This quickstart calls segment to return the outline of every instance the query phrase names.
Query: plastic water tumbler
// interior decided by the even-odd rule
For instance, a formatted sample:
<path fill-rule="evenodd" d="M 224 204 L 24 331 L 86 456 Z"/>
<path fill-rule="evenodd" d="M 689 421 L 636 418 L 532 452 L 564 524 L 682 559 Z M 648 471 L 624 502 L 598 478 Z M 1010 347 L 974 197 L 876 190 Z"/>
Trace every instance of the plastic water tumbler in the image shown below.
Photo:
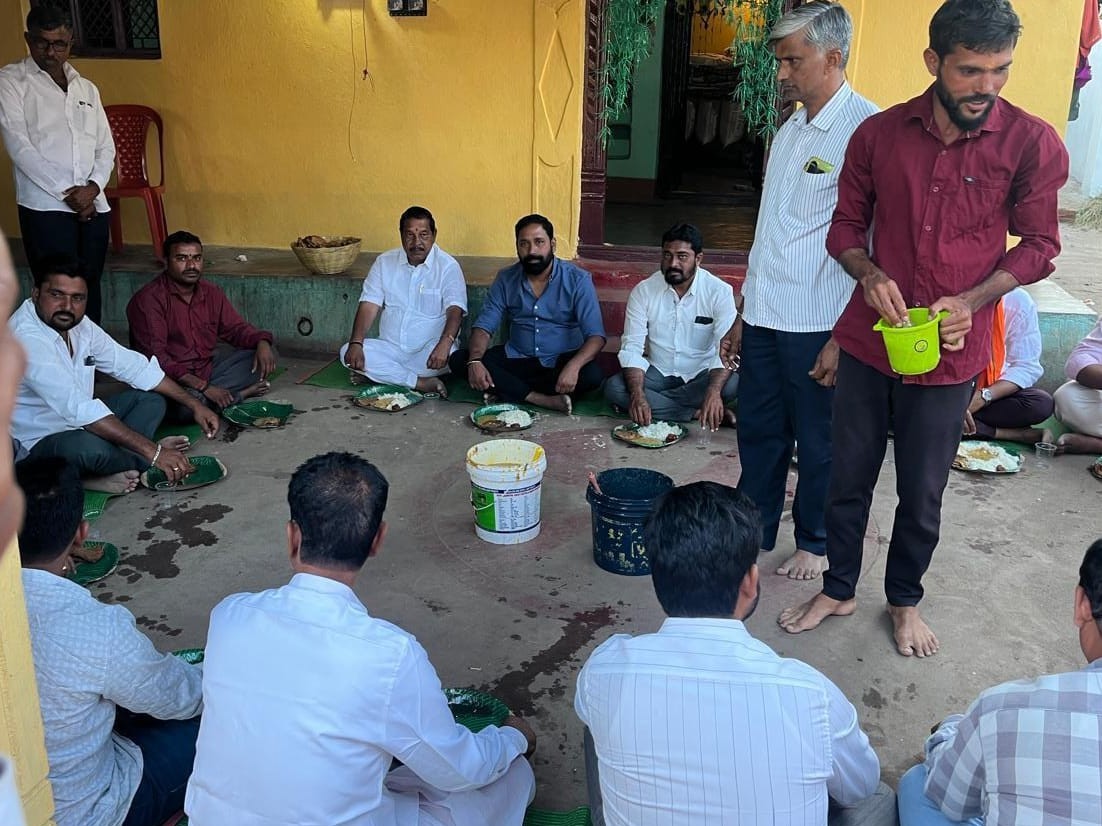
<path fill-rule="evenodd" d="M 1057 445 L 1046 442 L 1039 442 L 1034 445 L 1035 453 L 1035 467 L 1039 470 L 1049 470 L 1056 453 Z"/>

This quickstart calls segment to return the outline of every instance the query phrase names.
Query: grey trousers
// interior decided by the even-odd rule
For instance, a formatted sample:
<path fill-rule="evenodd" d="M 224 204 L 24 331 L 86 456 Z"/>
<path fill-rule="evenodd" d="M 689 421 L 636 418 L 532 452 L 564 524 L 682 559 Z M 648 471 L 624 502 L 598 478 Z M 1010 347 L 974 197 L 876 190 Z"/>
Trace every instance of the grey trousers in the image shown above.
<path fill-rule="evenodd" d="M 898 826 L 899 822 L 895 792 L 882 781 L 874 794 L 851 807 L 840 807 L 831 802 L 828 817 L 827 826 Z M 584 729 L 584 741 L 586 778 L 591 818 L 593 826 L 605 826 L 597 760 L 593 738 L 588 728 Z"/>
<path fill-rule="evenodd" d="M 251 370 L 256 350 L 244 350 L 219 347 L 214 354 L 210 384 L 227 390 L 233 394 L 235 403 L 240 400 L 240 392 L 260 380 L 259 374 Z M 191 410 L 177 403 L 173 403 L 169 412 L 169 419 L 176 423 L 188 423 L 195 420 Z M 187 392 L 209 408 L 217 411 L 216 406 L 199 391 L 186 387 Z"/>
<path fill-rule="evenodd" d="M 131 470 L 145 471 L 149 465 L 147 460 L 84 429 L 76 429 L 50 435 L 37 442 L 29 453 L 28 458 L 62 457 L 75 466 L 82 477 L 100 477 Z M 126 426 L 151 440 L 165 415 L 166 405 L 165 398 L 157 393 L 130 389 L 103 400 L 107 406 Z"/>
<path fill-rule="evenodd" d="M 684 422 L 691 421 L 703 402 L 709 383 L 709 370 L 705 370 L 687 382 L 678 377 L 665 375 L 651 365 L 644 375 L 644 390 L 654 420 Z M 603 391 L 608 402 L 627 411 L 630 404 L 630 395 L 621 372 L 604 381 Z M 736 399 L 739 377 L 737 373 L 732 373 L 722 389 L 721 395 L 725 405 Z"/>

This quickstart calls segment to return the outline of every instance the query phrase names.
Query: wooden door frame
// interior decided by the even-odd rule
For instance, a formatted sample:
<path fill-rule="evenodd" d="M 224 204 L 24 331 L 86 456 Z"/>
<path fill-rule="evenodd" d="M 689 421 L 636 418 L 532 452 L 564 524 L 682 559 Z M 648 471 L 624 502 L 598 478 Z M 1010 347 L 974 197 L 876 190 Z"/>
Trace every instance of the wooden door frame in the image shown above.
<path fill-rule="evenodd" d="M 600 137 L 601 116 L 604 106 L 601 88 L 604 71 L 604 46 L 607 34 L 606 16 L 608 0 L 586 0 L 585 75 L 582 147 L 581 194 L 578 257 L 628 262 L 637 261 L 654 261 L 656 246 L 606 245 L 604 232 L 607 185 L 607 159 L 605 147 Z M 746 265 L 749 250 L 709 250 L 708 260 L 714 264 Z M 789 11 L 798 0 L 785 0 L 784 10 Z"/>

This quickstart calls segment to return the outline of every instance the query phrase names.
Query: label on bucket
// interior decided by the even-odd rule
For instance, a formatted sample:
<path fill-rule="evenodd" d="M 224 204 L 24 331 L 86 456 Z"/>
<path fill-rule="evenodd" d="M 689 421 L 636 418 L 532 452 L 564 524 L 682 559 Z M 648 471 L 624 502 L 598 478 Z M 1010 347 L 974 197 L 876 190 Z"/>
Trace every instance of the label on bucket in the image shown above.
<path fill-rule="evenodd" d="M 528 531 L 540 522 L 540 481 L 529 486 L 508 490 L 500 490 L 488 489 L 472 483 L 472 503 L 474 507 L 476 525 L 484 530 L 501 533 L 510 533 Z"/>

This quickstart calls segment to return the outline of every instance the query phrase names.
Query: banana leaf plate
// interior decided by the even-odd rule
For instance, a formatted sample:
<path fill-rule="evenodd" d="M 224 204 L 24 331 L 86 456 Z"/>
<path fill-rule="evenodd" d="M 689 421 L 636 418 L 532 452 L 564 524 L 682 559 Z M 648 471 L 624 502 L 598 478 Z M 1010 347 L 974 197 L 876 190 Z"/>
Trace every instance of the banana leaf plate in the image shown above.
<path fill-rule="evenodd" d="M 181 649 L 171 652 L 175 656 L 190 664 L 198 664 L 203 662 L 205 655 L 205 648 L 188 648 L 186 649 Z"/>
<path fill-rule="evenodd" d="M 423 395 L 408 388 L 395 385 L 372 385 L 361 390 L 354 395 L 352 399 L 354 405 L 370 410 L 381 412 L 400 412 L 419 403 L 425 399 Z"/>
<path fill-rule="evenodd" d="M 116 546 L 110 543 L 95 541 L 86 541 L 82 544 L 85 550 L 93 555 L 102 549 L 102 554 L 94 561 L 83 561 L 77 560 L 74 571 L 70 578 L 79 585 L 86 585 L 103 579 L 116 570 L 119 562 L 119 552 Z"/>
<path fill-rule="evenodd" d="M 259 428 L 263 429 L 280 427 L 284 425 L 293 412 L 293 405 L 285 401 L 250 399 L 222 409 L 221 415 L 230 422 L 239 426 Z"/>
<path fill-rule="evenodd" d="M 211 456 L 190 456 L 189 461 L 194 469 L 171 489 L 178 491 L 190 490 L 212 484 L 222 479 L 228 474 L 228 470 L 218 458 Z M 150 489 L 157 489 L 159 485 L 164 486 L 167 482 L 167 478 L 161 468 L 153 467 L 140 475 L 141 484 Z"/>
<path fill-rule="evenodd" d="M 530 428 L 538 418 L 538 413 L 524 406 L 508 403 L 480 406 L 470 414 L 470 421 L 480 430 L 491 433 L 504 433 L 521 431 Z M 505 421 L 500 418 L 503 414 L 507 416 L 515 411 L 527 416 L 527 423 Z M 512 418 L 525 418 L 513 415 Z"/>
<path fill-rule="evenodd" d="M 446 688 L 444 692 L 451 710 L 457 722 L 473 732 L 477 732 L 491 725 L 501 725 L 510 714 L 509 708 L 497 698 L 489 694 L 472 689 L 464 689 Z"/>
<path fill-rule="evenodd" d="M 658 449 L 667 447 L 680 441 L 688 435 L 687 429 L 680 424 L 672 422 L 652 422 L 652 426 L 666 423 L 672 432 L 663 440 L 659 440 L 645 436 L 640 433 L 641 426 L 633 423 L 618 425 L 612 429 L 612 436 L 619 440 L 635 446 L 650 449 Z"/>

